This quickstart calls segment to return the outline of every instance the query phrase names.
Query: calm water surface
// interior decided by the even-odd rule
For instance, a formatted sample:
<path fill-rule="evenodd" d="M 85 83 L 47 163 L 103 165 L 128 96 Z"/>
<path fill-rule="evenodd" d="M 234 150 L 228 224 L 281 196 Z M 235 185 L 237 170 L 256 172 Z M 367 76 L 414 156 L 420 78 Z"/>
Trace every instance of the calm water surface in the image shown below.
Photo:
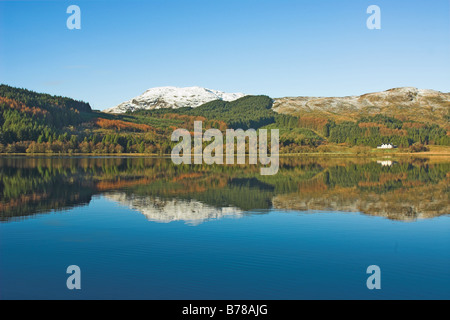
<path fill-rule="evenodd" d="M 167 159 L 67 158 L 0 158 L 0 299 L 339 299 L 450 299 L 450 202 L 449 198 L 450 162 L 425 159 L 398 161 L 320 159 L 310 160 L 283 159 L 279 175 L 272 177 L 260 177 L 258 167 L 175 167 Z M 82 291 L 69 291 L 66 286 L 66 267 L 77 264 L 81 269 Z M 382 272 L 382 290 L 368 291 L 366 268 L 371 265 L 379 265 Z"/>

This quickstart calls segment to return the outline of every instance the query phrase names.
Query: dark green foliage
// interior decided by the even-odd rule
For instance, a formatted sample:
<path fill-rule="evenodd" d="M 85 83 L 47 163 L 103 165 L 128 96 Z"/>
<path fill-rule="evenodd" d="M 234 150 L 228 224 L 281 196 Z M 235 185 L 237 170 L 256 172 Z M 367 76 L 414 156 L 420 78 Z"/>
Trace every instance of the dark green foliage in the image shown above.
<path fill-rule="evenodd" d="M 364 145 L 374 147 L 386 143 L 391 143 L 400 147 L 406 148 L 415 143 L 450 146 L 450 137 L 446 135 L 447 131 L 435 124 L 431 125 L 427 124 L 419 128 L 412 128 L 405 126 L 405 122 L 382 115 L 378 115 L 374 117 L 360 119 L 358 122 L 345 122 L 338 124 L 330 123 L 327 129 L 329 133 L 329 141 L 335 143 L 346 143 L 352 146 L 357 145 Z M 395 130 L 403 130 L 404 134 L 399 134 L 383 135 L 378 127 L 359 127 L 360 123 L 371 123 L 383 125 L 385 128 Z"/>
<path fill-rule="evenodd" d="M 272 109 L 273 101 L 270 97 L 264 96 L 246 96 L 232 102 L 218 100 L 210 102 L 196 108 L 165 109 L 138 111 L 133 114 L 139 115 L 156 116 L 166 114 L 175 114 L 205 117 L 210 120 L 219 120 L 225 122 L 229 128 L 238 129 L 258 129 L 262 127 L 276 122 L 278 115 Z"/>
<path fill-rule="evenodd" d="M 358 120 L 358 123 L 373 123 L 382 124 L 391 129 L 401 129 L 403 125 L 403 122 L 399 120 L 382 114 L 378 114 L 378 115 L 371 117 L 365 117 Z"/>
<path fill-rule="evenodd" d="M 0 103 L 0 142 L 5 144 L 20 141 L 36 141 L 41 135 L 45 135 L 48 137 L 52 131 L 52 126 L 49 125 L 44 117 L 21 112 L 20 110 L 12 109 L 4 103 Z"/>
<path fill-rule="evenodd" d="M 302 122 L 298 117 L 277 113 L 272 110 L 273 100 L 267 96 L 247 96 L 232 102 L 218 100 L 207 103 L 197 108 L 146 110 L 118 115 L 92 111 L 89 104 L 63 97 L 41 94 L 0 84 L 0 153 L 78 153 L 169 153 L 174 144 L 169 139 L 174 128 L 181 128 L 188 123 L 192 124 L 193 119 L 202 118 L 211 122 L 210 126 L 214 128 L 251 129 L 280 129 L 281 153 L 296 153 L 314 149 L 327 142 L 342 144 L 368 146 L 375 148 L 383 143 L 391 143 L 401 148 L 409 148 L 414 144 L 426 146 L 431 145 L 441 145 L 450 146 L 450 138 L 446 129 L 434 124 L 424 124 L 401 120 L 384 115 L 368 116 L 349 122 L 336 123 L 331 120 L 310 115 L 307 120 Z M 99 118 L 115 121 L 124 125 L 119 129 L 99 126 L 96 122 Z M 132 132 L 126 124 L 135 124 L 151 126 L 151 130 L 141 133 Z M 419 149 L 415 147 L 412 151 Z"/>
<path fill-rule="evenodd" d="M 82 112 L 92 112 L 89 104 L 73 100 L 68 98 L 36 93 L 28 90 L 15 88 L 5 85 L 0 85 L 0 97 L 6 98 L 20 105 L 13 108 L 6 100 L 0 103 L 0 143 L 6 144 L 21 141 L 36 141 L 47 142 L 57 140 L 62 141 L 69 138 L 67 135 L 58 139 L 60 135 L 64 134 L 62 129 L 67 126 L 73 126 L 81 124 L 83 120 Z"/>
<path fill-rule="evenodd" d="M 256 129 L 275 122 L 276 113 L 271 110 L 273 102 L 272 99 L 266 96 L 247 96 L 232 102 L 218 101 L 213 101 L 191 110 L 189 114 L 197 116 L 203 116 L 208 119 L 212 119 L 224 121 L 230 128 L 237 129 Z"/>
<path fill-rule="evenodd" d="M 429 184 L 435 184 L 444 179 L 449 169 L 449 163 L 432 166 L 426 165 L 416 166 L 409 163 L 398 163 L 391 167 L 383 167 L 376 163 L 367 163 L 369 164 L 359 165 L 338 166 L 330 167 L 323 177 L 324 181 L 329 187 L 334 187 L 338 186 L 348 188 L 355 187 L 362 190 L 367 190 L 374 191 L 378 193 L 385 193 L 403 187 L 401 178 L 393 179 L 383 184 L 370 186 L 360 186 L 360 181 L 373 182 L 380 182 L 382 174 L 386 175 L 389 174 L 393 176 L 400 176 L 400 174 L 407 174 L 407 179 L 411 181 L 418 181 Z"/>
<path fill-rule="evenodd" d="M 80 112 L 92 112 L 91 108 L 89 104 L 84 102 L 74 100 L 66 97 L 54 96 L 47 94 L 43 94 L 34 92 L 29 90 L 16 88 L 6 85 L 1 84 L 0 87 L 0 97 L 5 97 L 16 101 L 24 104 L 30 107 L 35 107 L 47 110 L 48 111 L 54 111 L 58 109 L 62 109 L 64 111 L 73 110 L 77 110 Z"/>
<path fill-rule="evenodd" d="M 429 148 L 428 148 L 424 145 L 420 143 L 416 143 L 414 144 L 410 147 L 410 151 L 414 153 L 417 152 L 425 152 L 429 151 Z"/>

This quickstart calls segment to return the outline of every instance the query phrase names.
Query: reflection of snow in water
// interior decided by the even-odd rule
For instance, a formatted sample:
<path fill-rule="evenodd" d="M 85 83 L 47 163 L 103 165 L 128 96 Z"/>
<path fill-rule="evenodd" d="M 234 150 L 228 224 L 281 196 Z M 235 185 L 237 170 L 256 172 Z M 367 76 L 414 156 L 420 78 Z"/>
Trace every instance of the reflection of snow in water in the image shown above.
<path fill-rule="evenodd" d="M 146 216 L 149 221 L 164 223 L 168 223 L 176 221 L 184 221 L 186 224 L 195 226 L 209 220 L 219 219 L 226 217 L 242 217 L 242 210 L 231 207 L 223 207 L 216 208 L 196 200 L 172 199 L 168 200 L 155 197 L 147 197 L 143 196 L 129 195 L 122 193 L 114 193 L 105 195 L 106 198 L 112 200 L 139 212 Z"/>

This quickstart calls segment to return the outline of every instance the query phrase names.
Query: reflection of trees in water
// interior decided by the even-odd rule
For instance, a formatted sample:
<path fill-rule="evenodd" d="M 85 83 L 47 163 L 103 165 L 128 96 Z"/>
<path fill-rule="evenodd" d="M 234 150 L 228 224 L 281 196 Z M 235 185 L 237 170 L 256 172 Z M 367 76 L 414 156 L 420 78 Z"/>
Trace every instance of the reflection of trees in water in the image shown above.
<path fill-rule="evenodd" d="M 423 217 L 427 218 L 449 213 L 449 196 L 450 162 L 437 163 L 433 164 L 426 160 L 397 161 L 393 166 L 382 166 L 375 161 L 343 159 L 299 159 L 291 158 L 281 159 L 279 174 L 274 176 L 260 176 L 258 166 L 176 166 L 168 159 L 134 158 L 94 158 L 0 158 L 0 219 L 4 221 L 15 218 L 53 210 L 64 210 L 75 206 L 88 204 L 93 196 L 113 191 L 119 191 L 129 197 L 133 195 L 163 200 L 180 199 L 188 201 L 193 200 L 218 208 L 233 207 L 243 211 L 274 208 L 300 210 L 317 210 L 330 209 L 338 211 L 358 211 L 369 214 L 385 216 L 392 219 L 407 220 Z"/>
<path fill-rule="evenodd" d="M 273 199 L 274 207 L 280 209 L 299 210 L 303 211 L 312 210 L 332 210 L 350 212 L 360 212 L 365 214 L 384 217 L 395 220 L 411 221 L 421 218 L 430 218 L 450 213 L 449 187 L 450 175 L 450 163 L 432 164 L 421 161 L 399 163 L 391 167 L 380 166 L 375 163 L 342 165 L 327 168 L 321 175 L 321 179 L 316 178 L 300 184 L 298 192 L 287 194 L 279 194 Z"/>

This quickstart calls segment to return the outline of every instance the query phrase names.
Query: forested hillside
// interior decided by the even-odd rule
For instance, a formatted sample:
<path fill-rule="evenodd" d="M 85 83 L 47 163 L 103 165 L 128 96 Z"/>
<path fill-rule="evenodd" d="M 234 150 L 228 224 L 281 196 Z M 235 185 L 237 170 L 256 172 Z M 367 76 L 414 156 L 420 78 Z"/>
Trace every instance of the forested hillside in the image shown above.
<path fill-rule="evenodd" d="M 4 85 L 0 85 L 0 142 L 5 145 L 25 141 L 48 141 L 49 139 L 56 138 L 60 134 L 64 134 L 63 128 L 70 126 L 78 126 L 85 120 L 83 114 L 92 112 L 90 105 L 86 103 L 63 97 L 53 96 L 46 94 L 41 94 L 28 90 L 15 88 Z"/>
<path fill-rule="evenodd" d="M 424 121 L 414 120 L 404 114 L 397 116 L 382 112 L 375 114 L 358 114 L 353 111 L 336 113 L 324 113 L 325 107 L 317 111 L 311 110 L 301 113 L 283 114 L 275 111 L 274 100 L 266 96 L 247 96 L 231 102 L 216 100 L 195 108 L 159 109 L 131 112 L 123 114 L 114 114 L 92 111 L 89 104 L 81 101 L 0 85 L 0 153 L 94 153 L 99 154 L 114 153 L 169 154 L 174 144 L 170 139 L 174 129 L 183 128 L 193 131 L 195 121 L 202 121 L 204 129 L 217 128 L 224 132 L 227 128 L 239 129 L 280 129 L 281 153 L 324 152 L 333 147 L 349 147 L 360 146 L 368 148 L 375 148 L 380 144 L 391 143 L 406 151 L 425 151 L 429 145 L 450 146 L 449 120 L 443 115 Z"/>
<path fill-rule="evenodd" d="M 230 102 L 219 100 L 213 101 L 196 108 L 163 109 L 153 110 L 145 110 L 134 112 L 134 114 L 149 116 L 158 116 L 174 114 L 181 115 L 201 117 L 222 121 L 230 128 L 236 129 L 240 128 L 245 130 L 250 128 L 257 129 L 269 124 L 275 123 L 277 119 L 286 117 L 272 111 L 273 100 L 266 96 L 246 96 L 237 100 Z"/>

